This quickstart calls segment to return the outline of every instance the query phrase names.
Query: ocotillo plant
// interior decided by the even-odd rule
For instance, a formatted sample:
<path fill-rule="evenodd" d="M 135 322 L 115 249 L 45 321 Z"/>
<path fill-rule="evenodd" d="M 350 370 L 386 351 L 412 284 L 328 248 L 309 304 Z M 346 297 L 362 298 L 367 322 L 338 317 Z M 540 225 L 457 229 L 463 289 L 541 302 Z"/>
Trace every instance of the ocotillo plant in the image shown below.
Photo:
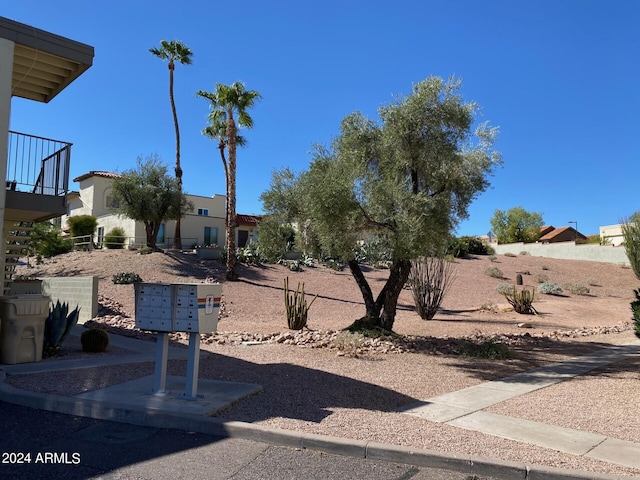
<path fill-rule="evenodd" d="M 294 292 L 289 290 L 288 276 L 284 281 L 285 309 L 289 328 L 293 330 L 300 330 L 305 327 L 307 322 L 309 309 L 317 297 L 317 294 L 308 305 L 305 298 L 304 283 L 299 283 L 296 291 Z"/>

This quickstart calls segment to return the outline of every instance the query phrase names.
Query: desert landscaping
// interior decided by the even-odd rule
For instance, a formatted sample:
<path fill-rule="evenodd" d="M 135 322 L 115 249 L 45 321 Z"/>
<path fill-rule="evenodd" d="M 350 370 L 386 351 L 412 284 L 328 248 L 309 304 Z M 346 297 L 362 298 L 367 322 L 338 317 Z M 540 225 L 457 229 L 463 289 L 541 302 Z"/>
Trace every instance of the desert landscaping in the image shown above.
<path fill-rule="evenodd" d="M 398 413 L 399 408 L 428 398 L 606 347 L 635 341 L 629 304 L 639 283 L 628 266 L 526 256 L 472 256 L 455 260 L 456 278 L 435 319 L 425 322 L 416 313 L 409 288 L 401 293 L 394 330 L 401 338 L 369 340 L 341 331 L 364 314 L 362 297 L 348 269 L 339 272 L 320 265 L 295 273 L 281 265 L 239 266 L 240 282 L 224 282 L 224 266 L 217 260 L 199 260 L 195 254 L 170 251 L 145 255 L 126 250 L 99 250 L 71 253 L 45 260 L 43 264 L 21 267 L 18 274 L 26 276 L 99 276 L 100 314 L 86 324 L 103 326 L 110 332 L 155 340 L 155 334 L 134 329 L 134 286 L 113 284 L 112 276 L 121 272 L 135 272 L 146 282 L 196 283 L 220 281 L 223 285 L 222 308 L 217 332 L 203 335 L 202 348 L 211 353 L 200 364 L 200 377 L 261 384 L 264 390 L 217 414 L 220 418 L 258 423 L 278 428 L 443 451 L 464 453 L 515 461 L 625 475 L 639 475 L 640 471 L 449 426 Z M 640 440 L 640 407 L 636 401 L 640 378 L 640 357 L 635 357 L 492 407 L 493 412 L 632 441 Z M 9 377 L 7 382 L 24 389 L 71 395 L 153 373 L 153 363 L 131 366 L 90 368 L 85 370 Z M 495 288 L 501 284 L 514 284 L 520 274 L 525 286 L 535 287 L 545 279 L 567 287 L 561 295 L 536 294 L 534 305 L 539 315 L 518 315 Z M 283 282 L 286 276 L 293 287 L 303 281 L 308 297 L 318 296 L 311 308 L 306 330 L 289 331 L 284 313 Z M 478 357 L 468 345 L 486 345 L 487 341 L 508 346 L 510 357 L 501 359 Z M 381 288 L 389 271 L 366 268 L 365 273 L 375 293 Z M 76 337 L 69 337 L 60 358 L 81 356 Z M 169 374 L 184 375 L 185 361 L 171 361 Z M 485 271 L 494 266 L 502 272 L 501 278 L 490 277 Z M 588 292 L 571 293 L 571 284 L 588 287 Z M 173 335 L 174 342 L 186 343 L 186 335 Z"/>

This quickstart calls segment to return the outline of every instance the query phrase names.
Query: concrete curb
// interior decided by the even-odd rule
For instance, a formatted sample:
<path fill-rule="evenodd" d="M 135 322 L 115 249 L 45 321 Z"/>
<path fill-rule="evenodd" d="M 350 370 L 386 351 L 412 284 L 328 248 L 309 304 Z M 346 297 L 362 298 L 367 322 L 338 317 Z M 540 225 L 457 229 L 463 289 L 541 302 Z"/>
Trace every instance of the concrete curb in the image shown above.
<path fill-rule="evenodd" d="M 226 421 L 216 418 L 190 414 L 165 413 L 137 407 L 123 407 L 118 404 L 24 391 L 4 383 L 5 373 L 0 371 L 0 400 L 28 407 L 61 413 L 151 427 L 177 429 L 230 438 L 238 438 L 285 447 L 300 448 L 359 458 L 450 470 L 471 475 L 488 476 L 507 479 L 542 480 L 590 479 L 595 480 L 633 479 L 639 477 L 618 476 L 571 470 L 499 460 L 485 457 L 446 453 L 364 441 L 275 429 L 238 421 Z"/>

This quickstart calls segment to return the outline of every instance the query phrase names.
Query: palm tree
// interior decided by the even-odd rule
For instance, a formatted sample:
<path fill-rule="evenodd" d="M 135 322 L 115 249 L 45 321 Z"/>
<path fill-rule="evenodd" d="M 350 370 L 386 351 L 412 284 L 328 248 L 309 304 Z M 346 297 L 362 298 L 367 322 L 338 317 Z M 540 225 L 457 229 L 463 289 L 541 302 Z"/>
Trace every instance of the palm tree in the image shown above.
<path fill-rule="evenodd" d="M 206 127 L 202 130 L 202 134 L 214 140 L 218 140 L 218 147 L 225 174 L 226 194 L 226 198 L 229 198 L 228 166 L 225 151 L 228 141 L 226 133 L 227 129 L 226 112 L 217 109 L 210 117 L 211 124 Z M 246 138 L 240 135 L 236 135 L 236 146 L 242 146 L 246 145 Z M 229 219 L 229 213 L 228 204 L 226 201 L 225 212 L 225 227 L 228 223 Z M 205 95 L 200 95 L 201 92 L 198 92 L 199 95 L 204 97 Z"/>
<path fill-rule="evenodd" d="M 180 160 L 180 138 L 178 121 L 174 98 L 173 88 L 174 82 L 174 70 L 176 62 L 188 65 L 192 63 L 191 58 L 193 54 L 191 50 L 181 42 L 176 40 L 170 40 L 172 41 L 160 40 L 160 48 L 153 47 L 149 49 L 150 53 L 162 60 L 168 60 L 169 78 L 169 95 L 174 123 L 176 139 L 176 159 L 175 174 L 179 191 L 182 192 L 182 172 Z M 173 248 L 182 249 L 180 222 L 180 217 L 176 221 Z"/>
<path fill-rule="evenodd" d="M 261 97 L 259 93 L 253 90 L 245 90 L 244 84 L 240 82 L 235 82 L 231 85 L 217 84 L 215 92 L 197 91 L 197 95 L 209 100 L 211 105 L 211 112 L 209 116 L 210 126 L 202 130 L 206 135 L 219 140 L 219 148 L 225 169 L 227 201 L 226 208 L 226 238 L 227 258 L 226 279 L 231 280 L 237 280 L 237 274 L 235 270 L 236 260 L 235 256 L 236 200 L 236 147 L 245 145 L 245 139 L 237 133 L 237 125 L 247 128 L 253 127 L 253 120 L 247 111 Z M 224 152 L 225 146 L 228 150 L 228 162 L 225 158 Z M 233 115 L 237 113 L 237 124 Z"/>

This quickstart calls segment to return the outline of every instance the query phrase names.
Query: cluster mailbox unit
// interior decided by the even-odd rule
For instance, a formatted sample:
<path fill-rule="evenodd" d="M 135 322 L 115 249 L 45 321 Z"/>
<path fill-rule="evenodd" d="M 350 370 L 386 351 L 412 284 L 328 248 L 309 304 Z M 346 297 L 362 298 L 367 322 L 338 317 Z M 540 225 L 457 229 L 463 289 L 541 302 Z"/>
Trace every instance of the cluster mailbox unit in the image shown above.
<path fill-rule="evenodd" d="M 189 332 L 189 354 L 187 368 L 187 384 L 185 394 L 186 399 L 197 399 L 197 380 L 199 363 L 200 333 L 208 333 L 216 331 L 222 290 L 221 284 L 175 284 L 139 282 L 135 284 L 135 307 L 136 328 L 158 332 L 156 363 L 154 378 L 153 394 L 160 395 L 166 394 L 166 369 L 168 354 L 168 334 L 174 332 Z"/>

